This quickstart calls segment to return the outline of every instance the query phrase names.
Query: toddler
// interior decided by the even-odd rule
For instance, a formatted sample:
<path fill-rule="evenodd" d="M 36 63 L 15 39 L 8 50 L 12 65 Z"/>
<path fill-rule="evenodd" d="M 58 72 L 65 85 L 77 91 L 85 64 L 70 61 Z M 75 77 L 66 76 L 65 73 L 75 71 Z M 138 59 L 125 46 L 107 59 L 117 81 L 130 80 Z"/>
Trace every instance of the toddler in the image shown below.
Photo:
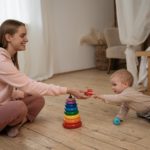
<path fill-rule="evenodd" d="M 123 121 L 127 114 L 130 109 L 134 110 L 137 114 L 138 117 L 141 117 L 149 121 L 150 121 L 150 96 L 144 94 L 138 91 L 132 87 L 133 81 L 133 77 L 131 73 L 125 69 L 120 69 L 112 74 L 110 78 L 112 89 L 115 94 L 105 94 L 95 95 L 94 98 L 98 98 L 105 102 L 106 103 L 110 103 L 119 104 L 121 105 L 120 110 L 116 116 L 114 120 L 114 124 L 120 124 L 121 121 Z"/>

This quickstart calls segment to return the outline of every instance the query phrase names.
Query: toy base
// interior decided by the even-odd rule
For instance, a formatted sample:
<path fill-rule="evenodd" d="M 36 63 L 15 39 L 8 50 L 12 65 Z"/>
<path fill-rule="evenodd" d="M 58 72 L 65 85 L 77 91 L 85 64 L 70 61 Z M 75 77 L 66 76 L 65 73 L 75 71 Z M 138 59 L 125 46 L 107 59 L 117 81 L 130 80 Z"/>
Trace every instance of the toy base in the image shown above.
<path fill-rule="evenodd" d="M 67 123 L 63 123 L 63 127 L 69 129 L 73 129 L 78 128 L 82 126 L 82 122 L 78 122 L 78 123 L 71 124 Z"/>

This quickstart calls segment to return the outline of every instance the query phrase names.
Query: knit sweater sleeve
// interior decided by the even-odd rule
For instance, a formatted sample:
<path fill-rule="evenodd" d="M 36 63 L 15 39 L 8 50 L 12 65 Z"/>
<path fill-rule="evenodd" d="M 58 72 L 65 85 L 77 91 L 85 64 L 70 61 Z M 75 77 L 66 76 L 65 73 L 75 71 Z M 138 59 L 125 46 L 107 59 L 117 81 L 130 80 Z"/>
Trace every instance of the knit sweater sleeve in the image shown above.
<path fill-rule="evenodd" d="M 33 80 L 24 74 L 19 71 L 14 65 L 11 60 L 5 60 L 0 62 L 0 80 L 5 83 L 13 87 L 15 87 L 27 93 L 32 94 L 40 95 L 47 96 L 45 95 L 53 96 L 62 94 L 66 94 L 67 90 L 67 88 L 52 84 L 47 84 Z"/>
<path fill-rule="evenodd" d="M 102 97 L 104 102 L 109 103 L 115 103 L 113 104 L 117 103 L 115 104 L 120 104 L 124 102 L 128 102 L 129 101 L 129 97 L 121 93 L 122 94 L 113 94 L 101 95 L 101 97 Z"/>
<path fill-rule="evenodd" d="M 122 120 L 125 118 L 128 113 L 129 109 L 128 104 L 130 101 L 131 95 L 127 92 L 123 92 L 119 94 L 102 95 L 101 97 L 102 97 L 104 102 L 109 103 L 116 104 L 120 104 L 121 106 L 119 111 L 117 115 L 117 117 L 118 117 Z"/>

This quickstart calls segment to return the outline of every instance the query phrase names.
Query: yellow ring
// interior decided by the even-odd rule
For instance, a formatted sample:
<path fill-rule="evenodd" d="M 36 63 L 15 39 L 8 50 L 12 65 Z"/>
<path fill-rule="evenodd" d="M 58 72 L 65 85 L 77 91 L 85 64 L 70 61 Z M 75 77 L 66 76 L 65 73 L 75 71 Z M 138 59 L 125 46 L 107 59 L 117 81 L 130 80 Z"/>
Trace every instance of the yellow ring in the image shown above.
<path fill-rule="evenodd" d="M 80 115 L 78 114 L 76 115 L 71 116 L 67 115 L 64 115 L 64 118 L 67 119 L 73 119 L 80 118 Z"/>

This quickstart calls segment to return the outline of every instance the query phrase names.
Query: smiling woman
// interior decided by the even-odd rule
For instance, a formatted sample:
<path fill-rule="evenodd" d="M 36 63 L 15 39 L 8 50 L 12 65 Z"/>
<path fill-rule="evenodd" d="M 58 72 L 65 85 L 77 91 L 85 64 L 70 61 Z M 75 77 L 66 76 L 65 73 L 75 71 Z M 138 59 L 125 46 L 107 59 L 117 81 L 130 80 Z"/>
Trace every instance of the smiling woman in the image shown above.
<path fill-rule="evenodd" d="M 8 126 L 10 128 L 7 132 L 8 136 L 15 137 L 19 132 L 19 128 L 26 122 L 32 122 L 36 117 L 44 105 L 44 96 L 56 96 L 65 94 L 69 94 L 73 95 L 78 98 L 88 98 L 83 93 L 78 90 L 72 89 L 65 87 L 58 86 L 51 84 L 47 84 L 33 80 L 21 72 L 19 71 L 19 67 L 17 59 L 17 52 L 25 49 L 26 43 L 28 42 L 27 35 L 26 27 L 24 23 L 17 20 L 10 19 L 3 22 L 0 27 L 0 42 L 1 44 L 0 51 L 0 97 L 1 95 L 0 102 L 0 131 L 4 129 Z"/>

